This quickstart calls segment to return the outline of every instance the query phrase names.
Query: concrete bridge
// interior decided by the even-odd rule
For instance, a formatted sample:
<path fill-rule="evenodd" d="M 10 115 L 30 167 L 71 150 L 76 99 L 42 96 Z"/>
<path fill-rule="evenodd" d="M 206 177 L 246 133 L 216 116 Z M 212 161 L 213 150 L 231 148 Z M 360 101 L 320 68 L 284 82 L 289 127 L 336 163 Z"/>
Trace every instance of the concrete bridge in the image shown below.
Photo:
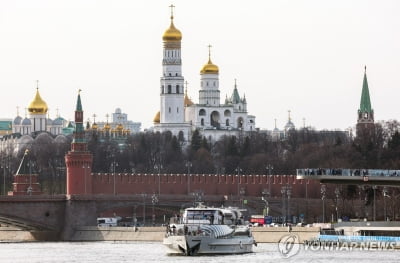
<path fill-rule="evenodd" d="M 34 235 L 42 236 L 46 240 L 70 240 L 76 228 L 83 226 L 93 226 L 97 225 L 97 218 L 100 213 L 118 208 L 129 207 L 151 207 L 151 195 L 134 194 L 136 195 L 75 195 L 71 196 L 65 195 L 58 195 L 48 196 L 44 195 L 32 196 L 22 196 L 14 197 L 6 196 L 0 197 L 0 224 L 14 226 L 24 230 L 28 230 Z M 193 196 L 175 195 L 162 195 L 157 198 L 161 201 L 157 206 L 158 209 L 166 209 L 172 211 L 179 211 L 183 204 L 193 204 Z M 201 199 L 210 204 L 218 206 L 224 203 L 223 196 L 205 196 Z"/>
<path fill-rule="evenodd" d="M 297 169 L 297 179 L 310 180 L 315 180 L 321 183 L 342 184 L 363 185 L 372 185 L 391 186 L 391 187 L 395 186 L 400 187 L 400 170 L 359 169 L 335 169 L 313 168 L 308 168 L 306 169 Z"/>

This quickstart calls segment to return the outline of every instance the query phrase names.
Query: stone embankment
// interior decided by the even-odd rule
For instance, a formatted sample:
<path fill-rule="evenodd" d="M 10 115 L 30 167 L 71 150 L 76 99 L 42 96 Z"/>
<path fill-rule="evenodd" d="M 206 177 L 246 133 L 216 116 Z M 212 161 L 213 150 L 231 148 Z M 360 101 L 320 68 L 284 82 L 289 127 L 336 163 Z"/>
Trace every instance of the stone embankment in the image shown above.
<path fill-rule="evenodd" d="M 77 228 L 70 241 L 148 241 L 161 242 L 165 234 L 165 227 L 142 227 L 138 228 L 132 227 L 104 227 L 88 226 Z M 287 227 L 253 227 L 253 233 L 255 240 L 259 243 L 277 243 L 284 236 L 290 233 L 297 234 L 300 242 L 313 239 L 318 236 L 320 229 L 319 227 L 293 227 L 290 229 Z M 0 227 L 0 242 L 16 242 L 39 241 L 53 241 L 58 239 L 55 234 L 51 232 L 37 231 L 30 232 L 11 227 Z"/>

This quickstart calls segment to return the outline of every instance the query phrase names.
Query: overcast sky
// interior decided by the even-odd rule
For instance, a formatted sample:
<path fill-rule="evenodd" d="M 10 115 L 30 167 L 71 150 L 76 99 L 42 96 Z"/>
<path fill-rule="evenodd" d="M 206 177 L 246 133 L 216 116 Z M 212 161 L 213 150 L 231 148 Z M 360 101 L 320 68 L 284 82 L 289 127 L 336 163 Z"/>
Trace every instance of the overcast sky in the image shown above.
<path fill-rule="evenodd" d="M 15 118 L 18 105 L 21 116 L 35 94 L 36 80 L 39 80 L 40 93 L 50 108 L 50 117 L 54 120 L 57 107 L 62 117 L 72 120 L 78 89 L 82 89 L 82 102 L 85 113 L 85 120 L 95 113 L 98 121 L 104 121 L 107 113 L 112 113 L 118 107 L 128 114 L 129 119 L 142 122 L 142 128 L 150 128 L 154 116 L 160 107 L 159 92 L 162 56 L 162 34 L 169 27 L 170 3 L 175 5 L 175 26 L 183 33 L 182 46 L 183 74 L 188 84 L 189 96 L 197 103 L 200 80 L 199 70 L 207 61 L 208 52 L 207 45 L 212 44 L 212 60 L 220 69 L 221 103 L 227 93 L 230 97 L 236 77 L 240 95 L 246 94 L 249 114 L 256 115 L 256 127 L 272 130 L 275 118 L 280 129 L 286 124 L 289 109 L 296 127 L 302 127 L 304 117 L 306 125 L 321 129 L 346 129 L 355 125 L 360 101 L 364 66 L 366 65 L 372 105 L 375 111 L 375 120 L 400 119 L 399 91 L 400 47 L 400 1 L 348 1 L 257 0 L 237 1 L 233 0 L 171 1 L 162 0 L 154 1 L 110 0 L 106 1 L 72 0 L 0 0 L 0 85 L 1 91 L 0 118 Z"/>

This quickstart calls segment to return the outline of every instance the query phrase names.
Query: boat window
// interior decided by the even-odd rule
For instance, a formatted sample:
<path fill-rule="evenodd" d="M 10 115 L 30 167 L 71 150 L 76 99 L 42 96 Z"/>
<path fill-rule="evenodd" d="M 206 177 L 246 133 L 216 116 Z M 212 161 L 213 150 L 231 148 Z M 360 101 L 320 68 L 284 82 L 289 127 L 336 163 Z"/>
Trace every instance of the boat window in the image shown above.
<path fill-rule="evenodd" d="M 209 217 L 212 215 L 215 215 L 215 210 L 188 210 L 186 216 L 188 220 L 204 220 L 202 219 L 206 220 L 210 218 Z"/>

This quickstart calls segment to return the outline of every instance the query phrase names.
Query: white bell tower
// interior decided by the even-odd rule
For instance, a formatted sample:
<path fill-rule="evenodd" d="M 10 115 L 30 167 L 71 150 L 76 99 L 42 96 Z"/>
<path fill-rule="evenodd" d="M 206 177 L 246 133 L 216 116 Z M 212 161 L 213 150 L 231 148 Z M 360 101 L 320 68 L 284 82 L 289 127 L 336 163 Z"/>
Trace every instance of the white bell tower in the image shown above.
<path fill-rule="evenodd" d="M 163 49 L 162 74 L 160 81 L 160 124 L 169 124 L 184 123 L 184 79 L 182 75 L 181 46 L 182 33 L 177 29 L 176 29 L 173 23 L 173 5 L 171 5 L 171 23 L 169 28 L 164 32 L 163 39 L 164 46 Z"/>

